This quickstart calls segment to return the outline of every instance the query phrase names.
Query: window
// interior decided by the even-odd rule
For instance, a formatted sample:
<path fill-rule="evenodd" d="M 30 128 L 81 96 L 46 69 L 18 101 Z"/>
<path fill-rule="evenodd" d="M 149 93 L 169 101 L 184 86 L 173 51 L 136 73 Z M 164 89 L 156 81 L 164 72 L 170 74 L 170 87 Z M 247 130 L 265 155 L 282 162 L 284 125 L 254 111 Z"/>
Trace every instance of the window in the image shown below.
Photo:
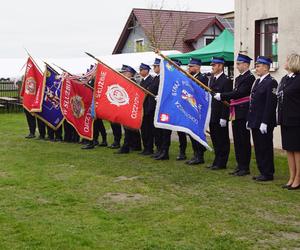
<path fill-rule="evenodd" d="M 136 39 L 135 42 L 135 52 L 143 52 L 144 50 L 144 39 Z"/>
<path fill-rule="evenodd" d="M 255 57 L 259 56 L 260 55 L 270 57 L 273 61 L 273 65 L 272 63 L 271 68 L 277 69 L 278 67 L 278 18 L 273 18 L 271 19 L 263 20 L 259 20 L 255 21 Z"/>
<path fill-rule="evenodd" d="M 211 36 L 210 37 L 208 36 L 206 37 L 204 37 L 204 46 L 207 46 L 209 44 L 213 41 L 214 41 L 215 38 Z"/>

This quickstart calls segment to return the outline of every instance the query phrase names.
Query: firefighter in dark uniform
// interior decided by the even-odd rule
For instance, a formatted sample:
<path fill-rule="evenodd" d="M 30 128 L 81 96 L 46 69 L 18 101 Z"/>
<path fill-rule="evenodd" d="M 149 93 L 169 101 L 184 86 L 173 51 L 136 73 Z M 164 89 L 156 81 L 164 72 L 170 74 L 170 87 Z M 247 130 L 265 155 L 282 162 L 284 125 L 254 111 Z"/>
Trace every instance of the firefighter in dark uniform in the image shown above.
<path fill-rule="evenodd" d="M 142 124 L 141 128 L 141 132 L 143 147 L 143 151 L 139 154 L 144 155 L 152 155 L 153 153 L 153 149 L 154 137 L 153 133 L 154 129 L 153 120 L 154 122 L 154 114 L 156 101 L 155 100 L 153 96 L 147 95 L 145 98 L 143 105 L 143 112 L 144 112 Z M 154 89 L 156 88 L 153 84 L 153 78 L 149 73 L 149 72 L 151 68 L 148 64 L 141 63 L 140 68 L 139 66 L 140 74 L 141 78 L 142 76 L 142 80 L 140 84 L 142 87 L 153 93 Z"/>
<path fill-rule="evenodd" d="M 211 115 L 209 127 L 210 129 L 210 134 L 215 154 L 215 157 L 213 163 L 209 168 L 213 170 L 226 169 L 230 150 L 230 145 L 228 125 L 229 115 L 229 107 L 220 102 L 213 98 L 211 105 Z M 232 91 L 232 82 L 230 78 L 224 74 L 224 66 L 225 62 L 223 57 L 213 57 L 211 62 L 213 75 L 210 80 L 209 87 L 216 93 L 220 93 Z"/>
<path fill-rule="evenodd" d="M 24 138 L 29 139 L 35 138 L 36 124 L 36 117 L 31 113 L 25 109 L 24 110 L 29 130 L 29 134 Z"/>
<path fill-rule="evenodd" d="M 114 153 L 121 154 L 126 154 L 130 152 L 131 151 L 140 151 L 141 149 L 141 139 L 139 130 L 135 130 L 125 127 L 124 128 L 124 132 L 125 130 L 124 137 L 124 142 L 120 149 L 116 152 Z M 133 81 L 135 81 L 134 77 L 136 73 L 135 69 L 130 66 L 126 65 L 123 65 L 121 71 L 124 76 L 132 80 Z"/>
<path fill-rule="evenodd" d="M 59 142 L 62 141 L 62 125 L 56 130 L 52 129 L 51 127 L 47 126 L 47 130 L 48 138 L 50 141 L 55 141 Z"/>
<path fill-rule="evenodd" d="M 113 134 L 113 136 L 114 140 L 112 144 L 107 147 L 111 149 L 116 149 L 120 148 L 120 143 L 122 136 L 122 128 L 120 124 L 116 123 L 110 123 Z"/>
<path fill-rule="evenodd" d="M 274 177 L 274 163 L 273 140 L 273 131 L 276 124 L 277 88 L 278 84 L 276 80 L 272 78 L 269 72 L 270 66 L 273 62 L 270 58 L 263 56 L 259 56 L 255 64 L 256 74 L 260 77 L 255 82 L 251 91 L 251 98 L 247 121 L 247 127 L 251 129 L 255 152 L 257 165 L 260 172 L 260 176 L 253 177 L 254 180 L 259 181 L 271 181 Z"/>
<path fill-rule="evenodd" d="M 236 169 L 232 172 L 230 174 L 237 176 L 244 176 L 250 174 L 250 169 L 249 169 L 251 154 L 251 150 L 250 131 L 246 128 L 247 116 L 249 108 L 250 96 L 251 89 L 255 79 L 254 75 L 249 71 L 250 64 L 252 59 L 246 55 L 238 54 L 236 65 L 240 75 L 236 77 L 235 82 L 234 90 L 230 92 L 221 93 L 217 93 L 214 97 L 215 99 L 230 102 L 230 115 L 232 122 L 232 128 L 234 144 L 235 154 L 237 165 Z"/>
<path fill-rule="evenodd" d="M 38 127 L 39 135 L 38 139 L 45 140 L 46 138 L 46 125 L 42 120 L 37 117 L 36 120 L 37 118 L 37 123 Z"/>
<path fill-rule="evenodd" d="M 35 114 L 30 112 L 25 109 L 24 110 L 26 117 L 27 122 L 29 129 L 29 135 L 24 138 L 29 139 L 31 139 L 37 137 L 35 136 L 36 126 L 38 125 L 39 136 L 38 139 L 45 139 L 46 133 L 46 127 L 45 123 L 41 120 L 37 118 L 36 118 Z"/>
<path fill-rule="evenodd" d="M 189 136 L 191 141 L 194 154 L 194 157 L 190 160 L 186 162 L 186 164 L 191 165 L 203 164 L 204 162 L 204 153 L 207 149 L 205 147 L 190 136 Z M 189 63 L 188 66 L 188 72 L 192 75 L 197 79 L 207 86 L 208 84 L 208 79 L 206 75 L 201 73 L 201 67 L 202 63 L 201 59 L 191 58 Z"/>
<path fill-rule="evenodd" d="M 162 139 L 163 133 L 163 129 L 159 128 L 155 128 L 153 125 L 154 131 L 153 130 L 154 138 L 154 143 L 156 147 L 156 151 L 152 156 L 152 158 L 155 158 L 159 156 L 162 152 L 162 143 L 163 137 Z M 153 79 L 153 85 L 154 87 L 153 92 L 156 96 L 158 94 L 158 90 L 160 81 L 160 65 L 161 59 L 159 58 L 155 58 L 155 60 L 153 64 L 153 70 L 156 75 L 155 76 Z M 156 107 L 156 102 L 155 105 Z M 154 120 L 153 121 L 154 123 Z"/>

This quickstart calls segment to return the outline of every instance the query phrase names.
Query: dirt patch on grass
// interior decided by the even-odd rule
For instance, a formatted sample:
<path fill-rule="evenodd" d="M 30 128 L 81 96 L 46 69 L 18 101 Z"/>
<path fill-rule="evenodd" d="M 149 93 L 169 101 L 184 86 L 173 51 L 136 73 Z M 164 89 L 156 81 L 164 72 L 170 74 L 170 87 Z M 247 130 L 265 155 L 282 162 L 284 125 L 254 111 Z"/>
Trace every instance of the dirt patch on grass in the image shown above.
<path fill-rule="evenodd" d="M 139 179 L 142 177 L 138 176 L 129 177 L 123 176 L 119 176 L 115 178 L 113 182 L 129 181 L 133 181 L 134 180 Z"/>
<path fill-rule="evenodd" d="M 67 163 L 63 163 L 61 164 L 55 165 L 55 167 L 59 167 L 64 168 L 68 167 L 69 168 L 74 168 L 77 166 Z"/>
<path fill-rule="evenodd" d="M 297 217 L 291 215 L 289 216 L 280 215 L 271 213 L 260 212 L 262 213 L 257 213 L 258 216 L 265 220 L 278 224 L 284 225 L 288 225 L 300 227 L 300 220 L 296 218 Z"/>
<path fill-rule="evenodd" d="M 0 178 L 4 178 L 9 176 L 8 175 L 6 172 L 2 171 L 0 171 Z"/>
<path fill-rule="evenodd" d="M 299 240 L 300 238 L 300 233 L 294 232 L 281 232 L 279 235 L 284 238 L 290 240 Z"/>
<path fill-rule="evenodd" d="M 106 193 L 103 197 L 104 200 L 109 201 L 116 203 L 120 203 L 135 202 L 145 201 L 147 198 L 147 197 L 140 194 L 136 194 L 120 193 Z"/>

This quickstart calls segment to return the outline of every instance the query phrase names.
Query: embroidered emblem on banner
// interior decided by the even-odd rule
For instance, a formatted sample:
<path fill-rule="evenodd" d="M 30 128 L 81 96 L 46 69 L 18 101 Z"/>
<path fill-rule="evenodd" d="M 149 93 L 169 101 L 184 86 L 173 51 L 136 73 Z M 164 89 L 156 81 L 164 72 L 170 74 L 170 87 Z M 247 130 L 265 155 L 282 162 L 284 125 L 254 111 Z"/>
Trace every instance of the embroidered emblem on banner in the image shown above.
<path fill-rule="evenodd" d="M 35 95 L 36 93 L 36 80 L 32 77 L 28 77 L 30 78 L 26 79 L 25 86 L 25 93 L 29 95 Z"/>
<path fill-rule="evenodd" d="M 84 105 L 84 103 L 81 97 L 76 95 L 77 96 L 72 97 L 70 101 L 73 113 L 76 118 L 79 118 L 84 115 L 85 110 Z"/>
<path fill-rule="evenodd" d="M 125 89 L 119 85 L 118 84 L 114 84 L 110 86 L 109 86 L 106 93 L 107 98 L 110 103 L 119 107 L 120 106 L 126 105 L 129 104 L 129 97 Z"/>

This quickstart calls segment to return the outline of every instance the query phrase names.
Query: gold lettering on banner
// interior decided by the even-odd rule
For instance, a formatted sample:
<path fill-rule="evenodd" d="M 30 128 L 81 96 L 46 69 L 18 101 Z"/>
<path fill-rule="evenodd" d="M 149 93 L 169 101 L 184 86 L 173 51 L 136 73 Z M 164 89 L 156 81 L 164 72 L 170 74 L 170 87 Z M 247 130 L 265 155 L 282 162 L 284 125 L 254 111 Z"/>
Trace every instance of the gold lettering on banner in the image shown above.
<path fill-rule="evenodd" d="M 71 84 L 69 79 L 66 80 L 66 84 L 64 96 L 63 108 L 64 106 L 63 113 L 65 115 L 67 115 L 69 107 L 70 101 L 71 85 Z"/>
<path fill-rule="evenodd" d="M 133 106 L 131 114 L 131 118 L 133 119 L 137 119 L 139 108 L 139 97 L 140 97 L 138 93 L 136 93 L 135 96 L 133 103 Z"/>

